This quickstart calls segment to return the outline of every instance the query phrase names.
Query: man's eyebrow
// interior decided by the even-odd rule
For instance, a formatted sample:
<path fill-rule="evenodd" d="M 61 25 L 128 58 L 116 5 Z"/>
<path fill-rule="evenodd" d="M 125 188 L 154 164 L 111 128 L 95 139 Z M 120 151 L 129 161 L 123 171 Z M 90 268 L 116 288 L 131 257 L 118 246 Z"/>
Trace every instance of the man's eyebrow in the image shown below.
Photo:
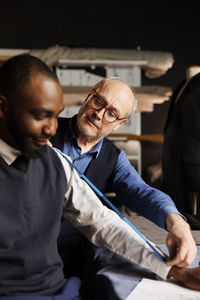
<path fill-rule="evenodd" d="M 52 111 L 44 108 L 42 107 L 36 107 L 38 108 L 33 108 L 32 107 L 31 112 L 36 113 L 41 113 L 49 115 L 52 114 Z"/>
<path fill-rule="evenodd" d="M 108 102 L 106 98 L 97 92 L 96 91 L 97 96 L 103 99 L 104 100 L 106 105 L 108 104 Z M 116 114 L 120 114 L 120 113 L 119 109 L 116 108 L 112 106 L 110 106 L 109 109 L 112 110 L 112 111 L 118 113 Z"/>
<path fill-rule="evenodd" d="M 54 113 L 50 110 L 46 109 L 42 107 L 36 107 L 38 108 L 33 108 L 30 110 L 34 113 L 38 113 L 45 114 L 48 116 L 52 115 Z M 58 115 L 64 110 L 64 106 L 58 113 Z"/>

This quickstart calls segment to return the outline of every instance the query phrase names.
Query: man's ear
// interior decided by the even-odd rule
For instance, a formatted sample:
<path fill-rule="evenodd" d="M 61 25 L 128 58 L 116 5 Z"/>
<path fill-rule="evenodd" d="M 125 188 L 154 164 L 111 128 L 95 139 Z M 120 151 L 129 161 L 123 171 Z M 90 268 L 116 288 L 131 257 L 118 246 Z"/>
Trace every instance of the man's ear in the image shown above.
<path fill-rule="evenodd" d="M 116 125 L 113 130 L 115 131 L 125 123 L 126 123 L 128 119 L 125 119 L 121 121 L 117 124 Z"/>
<path fill-rule="evenodd" d="M 0 96 L 0 117 L 3 117 L 7 109 L 7 101 L 5 96 L 1 95 Z"/>

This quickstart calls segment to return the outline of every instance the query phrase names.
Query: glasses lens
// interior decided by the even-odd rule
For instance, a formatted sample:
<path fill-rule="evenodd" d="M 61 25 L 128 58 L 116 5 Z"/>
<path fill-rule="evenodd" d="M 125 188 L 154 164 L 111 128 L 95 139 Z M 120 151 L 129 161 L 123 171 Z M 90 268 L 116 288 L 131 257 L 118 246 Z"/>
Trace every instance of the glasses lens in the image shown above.
<path fill-rule="evenodd" d="M 92 99 L 92 104 L 94 108 L 99 109 L 104 107 L 105 105 L 104 101 L 100 99 L 100 98 L 95 95 L 94 95 Z"/>
<path fill-rule="evenodd" d="M 100 110 L 105 107 L 106 109 L 103 116 L 106 121 L 110 123 L 114 122 L 118 118 L 112 110 L 106 108 L 106 104 L 104 100 L 102 99 L 97 95 L 93 95 L 93 97 L 91 99 L 91 104 L 94 109 L 99 110 Z"/>
<path fill-rule="evenodd" d="M 117 118 L 113 111 L 111 110 L 107 109 L 104 114 L 104 119 L 108 122 L 110 123 L 114 122 Z"/>

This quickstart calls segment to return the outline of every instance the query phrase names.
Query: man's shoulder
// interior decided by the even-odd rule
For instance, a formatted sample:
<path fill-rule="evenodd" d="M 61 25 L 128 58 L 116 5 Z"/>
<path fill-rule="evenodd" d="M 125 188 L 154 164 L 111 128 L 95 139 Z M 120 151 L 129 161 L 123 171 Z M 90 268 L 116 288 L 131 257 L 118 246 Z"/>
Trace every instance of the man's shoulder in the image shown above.
<path fill-rule="evenodd" d="M 109 139 L 110 138 L 104 137 L 102 145 L 102 149 L 108 149 L 108 148 L 112 151 L 118 154 L 122 151 L 112 143 Z"/>
<path fill-rule="evenodd" d="M 58 154 L 57 156 L 57 151 L 52 147 L 48 145 L 45 145 L 41 151 L 39 156 L 38 157 L 43 160 L 45 159 L 48 160 L 50 159 L 51 161 L 52 159 L 57 161 L 58 160 L 59 162 Z"/>
<path fill-rule="evenodd" d="M 58 120 L 58 129 L 56 130 L 66 130 L 69 126 L 71 119 L 71 118 L 60 117 L 56 120 Z"/>
<path fill-rule="evenodd" d="M 55 135 L 50 138 L 50 140 L 53 145 L 61 150 L 63 150 L 64 140 L 64 136 L 66 132 L 70 129 L 70 122 L 71 118 L 67 118 L 59 117 L 58 120 L 58 127 Z"/>
<path fill-rule="evenodd" d="M 200 78 L 200 73 L 197 74 L 191 78 L 189 84 L 192 84 L 190 85 L 194 84 L 198 84 L 199 86 Z"/>

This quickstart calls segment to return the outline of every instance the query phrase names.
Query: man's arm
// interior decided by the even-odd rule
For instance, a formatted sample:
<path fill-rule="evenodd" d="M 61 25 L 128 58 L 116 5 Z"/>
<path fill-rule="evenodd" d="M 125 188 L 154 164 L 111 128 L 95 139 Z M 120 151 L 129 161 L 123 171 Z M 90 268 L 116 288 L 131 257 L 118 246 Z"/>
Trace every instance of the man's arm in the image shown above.
<path fill-rule="evenodd" d="M 63 216 L 68 219 L 68 221 L 85 235 L 93 243 L 97 246 L 106 248 L 125 258 L 129 261 L 151 270 L 162 278 L 165 279 L 171 267 L 167 265 L 157 257 L 151 249 L 141 237 L 137 235 L 131 227 L 121 219 L 119 217 L 116 213 L 104 206 L 95 194 L 83 180 L 82 181 L 74 169 L 72 170 L 64 158 L 59 154 L 58 154 L 63 164 L 65 170 L 68 183 L 68 188 L 67 190 Z"/>
<path fill-rule="evenodd" d="M 146 184 L 130 164 L 124 151 L 121 151 L 113 176 L 113 191 L 116 192 L 118 200 L 125 205 L 147 218 L 161 227 L 168 230 L 169 232 L 166 243 L 168 247 L 171 259 L 168 261 L 168 265 L 177 265 L 181 267 L 190 265 L 196 256 L 196 246 L 190 230 L 190 228 L 178 211 L 170 197 L 164 193 Z"/>
<path fill-rule="evenodd" d="M 169 214 L 179 214 L 179 213 L 174 203 L 170 197 L 164 193 L 159 190 L 152 187 L 145 183 L 133 166 L 130 163 L 124 151 L 121 151 L 115 169 L 109 182 L 112 182 L 112 191 L 116 193 L 118 200 L 124 205 L 153 222 L 161 228 L 166 229 L 166 219 Z"/>
<path fill-rule="evenodd" d="M 169 273 L 169 277 L 171 276 L 175 278 L 178 281 L 184 284 L 188 288 L 200 291 L 200 269 L 199 267 L 193 268 L 181 268 L 174 266 L 173 266 L 170 271 Z"/>

